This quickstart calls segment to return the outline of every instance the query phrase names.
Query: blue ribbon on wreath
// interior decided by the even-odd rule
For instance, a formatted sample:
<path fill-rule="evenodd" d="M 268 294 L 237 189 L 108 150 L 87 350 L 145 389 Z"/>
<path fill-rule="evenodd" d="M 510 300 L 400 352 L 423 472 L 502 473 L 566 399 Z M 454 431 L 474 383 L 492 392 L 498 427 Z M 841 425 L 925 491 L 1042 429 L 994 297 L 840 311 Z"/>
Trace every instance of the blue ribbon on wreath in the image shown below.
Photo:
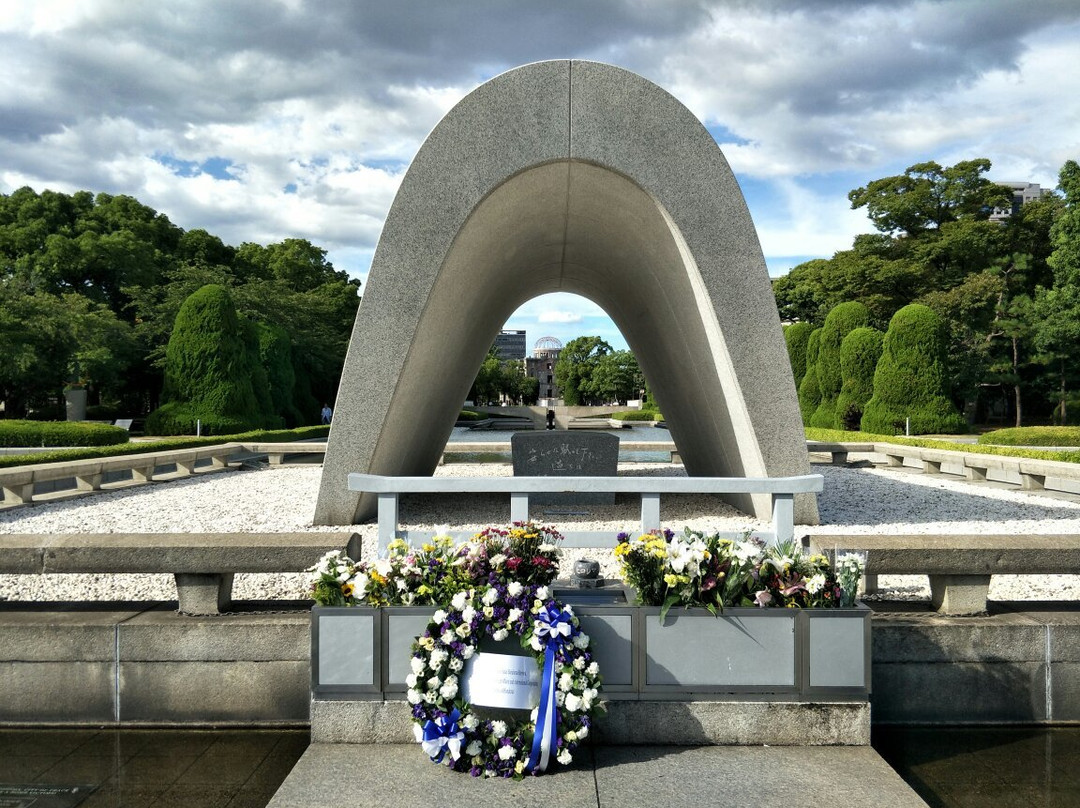
<path fill-rule="evenodd" d="M 441 763 L 448 750 L 455 762 L 460 756 L 464 732 L 459 726 L 458 722 L 461 718 L 460 712 L 456 707 L 446 716 L 440 716 L 433 720 L 428 720 L 423 724 L 421 745 L 434 763 Z"/>
<path fill-rule="evenodd" d="M 557 742 L 558 717 L 555 693 L 557 681 L 555 673 L 556 653 L 564 645 L 570 643 L 579 630 L 573 625 L 572 616 L 567 610 L 546 606 L 539 613 L 534 624 L 534 633 L 545 647 L 545 656 L 538 713 L 531 752 L 525 768 L 528 772 L 539 774 L 545 771 Z"/>

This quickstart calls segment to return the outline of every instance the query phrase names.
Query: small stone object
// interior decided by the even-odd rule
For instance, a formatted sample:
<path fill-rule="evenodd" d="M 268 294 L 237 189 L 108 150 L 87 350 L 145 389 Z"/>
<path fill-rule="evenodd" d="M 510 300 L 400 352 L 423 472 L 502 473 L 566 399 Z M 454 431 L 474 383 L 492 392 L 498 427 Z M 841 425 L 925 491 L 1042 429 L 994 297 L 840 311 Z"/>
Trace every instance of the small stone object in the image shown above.
<path fill-rule="evenodd" d="M 584 558 L 575 561 L 571 578 L 571 583 L 578 588 L 596 588 L 602 583 L 599 578 L 600 568 L 599 562 L 593 559 Z"/>

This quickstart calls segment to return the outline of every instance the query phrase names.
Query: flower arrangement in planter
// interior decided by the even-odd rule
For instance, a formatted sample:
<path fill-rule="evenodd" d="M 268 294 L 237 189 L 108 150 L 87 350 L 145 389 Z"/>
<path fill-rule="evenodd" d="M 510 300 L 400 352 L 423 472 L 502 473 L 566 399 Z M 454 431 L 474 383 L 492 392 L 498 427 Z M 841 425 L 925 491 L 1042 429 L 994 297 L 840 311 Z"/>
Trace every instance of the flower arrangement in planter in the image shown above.
<path fill-rule="evenodd" d="M 621 565 L 621 576 L 636 589 L 640 605 L 661 607 L 661 620 L 672 606 L 703 607 L 715 614 L 730 606 L 809 608 L 852 606 L 865 563 L 865 557 L 852 553 L 838 557 L 835 569 L 826 556 L 804 554 L 794 541 L 767 547 L 748 533 L 740 540 L 722 538 L 717 534 L 707 535 L 687 528 L 682 535 L 666 530 L 658 530 L 634 537 L 627 533 L 619 534 L 614 552 Z"/>
<path fill-rule="evenodd" d="M 400 538 L 390 541 L 386 556 L 371 562 L 356 562 L 339 551 L 329 552 L 307 571 L 314 573 L 309 594 L 319 605 L 328 606 L 437 606 L 447 604 L 457 593 L 473 588 L 514 581 L 527 585 L 547 585 L 556 578 L 562 535 L 553 528 L 531 522 L 517 522 L 507 528 L 488 527 L 461 544 L 437 529 L 435 538 L 416 549 Z"/>
<path fill-rule="evenodd" d="M 487 528 L 461 544 L 442 534 L 416 549 L 399 540 L 390 543 L 386 557 L 370 562 L 356 562 L 339 552 L 328 553 L 312 569 L 311 595 L 320 606 L 437 606 L 422 634 L 412 643 L 406 697 L 413 715 L 415 737 L 432 761 L 475 776 L 519 778 L 544 772 L 551 761 L 569 765 L 576 745 L 588 736 L 596 712 L 601 709 L 599 666 L 573 609 L 553 598 L 549 585 L 557 576 L 560 535 L 554 528 L 521 521 L 506 528 Z M 500 643 L 517 638 L 528 657 L 479 649 L 480 642 Z M 474 710 L 472 698 L 482 707 L 507 707 L 527 713 L 527 719 L 502 718 Z M 481 673 L 477 671 L 481 657 L 487 657 Z"/>

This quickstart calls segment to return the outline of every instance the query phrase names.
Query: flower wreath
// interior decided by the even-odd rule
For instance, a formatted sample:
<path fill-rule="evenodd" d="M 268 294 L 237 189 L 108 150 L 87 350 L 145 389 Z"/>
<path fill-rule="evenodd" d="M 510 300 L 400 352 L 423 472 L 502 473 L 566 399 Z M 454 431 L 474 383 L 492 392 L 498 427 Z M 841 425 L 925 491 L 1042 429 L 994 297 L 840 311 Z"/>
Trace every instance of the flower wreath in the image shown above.
<path fill-rule="evenodd" d="M 589 734 L 595 712 L 601 708 L 599 697 L 601 682 L 598 665 L 589 651 L 589 642 L 571 608 L 553 599 L 547 586 L 532 586 L 513 581 L 456 593 L 449 607 L 436 611 L 423 635 L 414 644 L 406 698 L 412 706 L 415 737 L 433 761 L 475 776 L 519 778 L 544 772 L 552 756 L 563 765 L 570 764 L 575 746 Z M 500 642 L 514 634 L 543 667 L 540 704 L 526 721 L 489 720 L 479 717 L 459 694 L 465 663 L 476 654 L 479 641 L 486 636 Z"/>

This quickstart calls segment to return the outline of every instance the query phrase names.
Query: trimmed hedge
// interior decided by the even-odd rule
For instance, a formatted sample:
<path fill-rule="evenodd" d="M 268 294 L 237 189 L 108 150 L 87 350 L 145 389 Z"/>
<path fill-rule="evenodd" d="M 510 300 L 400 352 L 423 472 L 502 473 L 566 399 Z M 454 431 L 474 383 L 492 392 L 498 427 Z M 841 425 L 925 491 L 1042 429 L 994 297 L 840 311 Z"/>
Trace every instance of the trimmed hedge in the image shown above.
<path fill-rule="evenodd" d="M 850 429 L 859 427 L 865 406 L 873 394 L 873 384 L 876 367 L 882 352 L 884 333 L 870 327 L 861 327 L 850 331 L 841 344 L 840 359 L 842 385 L 835 407 L 839 428 Z"/>
<path fill-rule="evenodd" d="M 633 422 L 638 421 L 644 422 L 663 421 L 663 416 L 660 412 L 652 410 L 644 410 L 640 411 L 625 411 L 613 413 L 608 417 L 611 419 L 621 421 L 629 421 Z"/>
<path fill-rule="evenodd" d="M 807 364 L 807 342 L 814 329 L 811 323 L 799 322 L 783 327 L 783 332 L 792 370 L 795 387 L 798 389 L 806 372 Z"/>
<path fill-rule="evenodd" d="M 76 447 L 99 446 L 108 446 L 127 443 L 129 439 L 129 432 L 122 428 L 105 424 L 75 421 L 35 421 L 34 420 L 0 420 L 0 446 L 7 447 L 69 446 Z"/>
<path fill-rule="evenodd" d="M 145 433 L 155 435 L 193 435 L 199 422 L 204 434 L 230 434 L 248 430 L 281 427 L 285 421 L 273 412 L 266 372 L 260 363 L 257 328 L 239 316 L 228 290 L 223 285 L 209 284 L 190 295 L 179 309 L 167 348 L 164 384 L 162 393 L 163 405 L 149 415 L 146 421 Z"/>
<path fill-rule="evenodd" d="M 860 431 L 831 430 L 808 428 L 804 431 L 808 440 L 827 442 L 856 442 L 889 443 L 897 445 L 939 449 L 976 454 L 1036 459 L 1076 463 L 1080 463 L 1080 450 L 1074 451 L 1070 450 L 1058 451 L 1031 449 L 1023 449 L 1006 446 L 984 445 L 961 443 L 929 438 L 915 438 L 900 436 L 876 434 Z"/>
<path fill-rule="evenodd" d="M 1056 426 L 1042 426 L 999 429 L 979 436 L 978 441 L 979 445 L 1024 446 L 1073 446 L 1080 447 L 1080 427 Z"/>
<path fill-rule="evenodd" d="M 806 352 L 806 370 L 798 389 L 798 399 L 803 422 L 806 426 L 810 425 L 811 419 L 821 400 L 821 392 L 818 380 L 818 362 L 822 329 L 818 328 L 812 331 L 807 341 Z"/>
<path fill-rule="evenodd" d="M 940 433 L 953 434 L 967 432 L 967 423 L 948 397 L 947 352 L 948 345 L 944 320 L 931 309 L 921 304 L 910 304 L 895 312 L 883 342 L 883 350 L 874 375 L 874 395 L 866 405 L 861 424 L 862 431 L 880 434 L 890 434 L 904 429 L 905 420 L 909 419 L 911 434 Z"/>
<path fill-rule="evenodd" d="M 844 339 L 852 330 L 869 325 L 870 313 L 866 306 L 855 301 L 838 304 L 830 310 L 821 331 L 818 356 L 816 363 L 820 400 L 810 420 L 810 425 L 819 428 L 837 428 L 843 426 L 841 419 L 843 413 L 837 408 L 837 400 L 842 389 L 841 346 Z"/>
<path fill-rule="evenodd" d="M 138 442 L 121 445 L 92 448 L 65 449 L 42 453 L 0 456 L 0 469 L 25 465 L 148 453 L 241 441 L 250 442 L 287 442 L 326 437 L 329 433 L 329 426 L 312 426 L 291 430 L 258 430 L 230 435 L 211 437 L 187 437 Z"/>

